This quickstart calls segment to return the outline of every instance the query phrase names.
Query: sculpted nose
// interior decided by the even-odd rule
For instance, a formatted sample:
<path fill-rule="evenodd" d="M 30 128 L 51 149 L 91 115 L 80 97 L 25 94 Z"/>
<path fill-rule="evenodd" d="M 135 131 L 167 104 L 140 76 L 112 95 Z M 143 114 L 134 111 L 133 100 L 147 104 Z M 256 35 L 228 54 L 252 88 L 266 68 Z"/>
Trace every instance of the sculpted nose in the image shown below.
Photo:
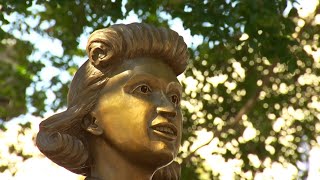
<path fill-rule="evenodd" d="M 172 107 L 166 107 L 168 106 L 164 107 L 163 106 L 161 107 L 157 107 L 157 113 L 165 118 L 166 118 L 170 120 L 171 120 L 176 117 L 177 113 L 175 109 Z"/>
<path fill-rule="evenodd" d="M 177 116 L 177 112 L 173 104 L 166 98 L 165 99 L 161 105 L 156 109 L 158 114 L 170 120 L 172 120 Z"/>

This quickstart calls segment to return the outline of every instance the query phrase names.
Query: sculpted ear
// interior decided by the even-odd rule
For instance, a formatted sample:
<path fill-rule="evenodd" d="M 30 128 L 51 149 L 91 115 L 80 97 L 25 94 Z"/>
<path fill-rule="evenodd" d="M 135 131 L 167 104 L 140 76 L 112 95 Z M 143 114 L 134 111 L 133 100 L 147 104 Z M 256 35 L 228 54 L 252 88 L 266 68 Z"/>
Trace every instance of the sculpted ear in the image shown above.
<path fill-rule="evenodd" d="M 82 121 L 82 126 L 86 131 L 91 133 L 91 134 L 99 136 L 99 135 L 103 134 L 103 129 L 97 124 L 96 119 L 95 117 L 90 114 L 89 114 L 85 116 Z"/>

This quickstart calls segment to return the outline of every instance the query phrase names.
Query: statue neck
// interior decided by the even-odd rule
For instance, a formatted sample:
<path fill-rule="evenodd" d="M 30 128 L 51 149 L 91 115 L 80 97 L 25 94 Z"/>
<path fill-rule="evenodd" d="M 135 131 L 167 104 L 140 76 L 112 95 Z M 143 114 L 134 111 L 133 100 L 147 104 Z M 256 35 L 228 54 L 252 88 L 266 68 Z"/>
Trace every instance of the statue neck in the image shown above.
<path fill-rule="evenodd" d="M 91 178 L 95 178 L 101 180 L 117 180 L 121 179 L 140 180 L 151 180 L 152 176 L 156 169 L 147 169 L 139 166 L 133 162 L 131 162 L 123 156 L 120 152 L 113 148 L 100 137 L 93 137 L 90 141 L 91 153 L 93 160 L 93 164 L 91 167 Z"/>

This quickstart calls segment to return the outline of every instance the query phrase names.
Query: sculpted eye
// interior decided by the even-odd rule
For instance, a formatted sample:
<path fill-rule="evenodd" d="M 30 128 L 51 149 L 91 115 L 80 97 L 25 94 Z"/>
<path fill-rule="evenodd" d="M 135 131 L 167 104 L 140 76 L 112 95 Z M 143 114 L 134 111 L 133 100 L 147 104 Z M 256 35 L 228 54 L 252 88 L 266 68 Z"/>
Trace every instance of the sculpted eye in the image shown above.
<path fill-rule="evenodd" d="M 139 93 L 146 94 L 148 94 L 152 92 L 151 88 L 147 85 L 145 84 L 143 84 L 138 86 L 132 91 L 135 91 Z"/>
<path fill-rule="evenodd" d="M 176 95 L 172 95 L 171 97 L 171 101 L 175 106 L 179 106 L 180 100 L 180 98 Z"/>

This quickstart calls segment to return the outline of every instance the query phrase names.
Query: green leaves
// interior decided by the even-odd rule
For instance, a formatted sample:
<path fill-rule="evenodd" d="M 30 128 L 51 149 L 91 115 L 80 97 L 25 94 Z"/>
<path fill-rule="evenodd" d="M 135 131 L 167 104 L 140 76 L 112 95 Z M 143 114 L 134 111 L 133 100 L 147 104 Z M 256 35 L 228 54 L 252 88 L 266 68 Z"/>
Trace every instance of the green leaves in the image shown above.
<path fill-rule="evenodd" d="M 10 120 L 10 118 L 17 116 L 21 114 L 26 113 L 26 96 L 25 92 L 27 87 L 31 84 L 33 76 L 35 75 L 34 72 L 29 70 L 27 64 L 29 63 L 26 56 L 30 53 L 32 46 L 31 44 L 18 40 L 13 39 L 13 37 L 9 37 L 11 38 L 3 39 L 8 41 L 1 41 L 8 44 L 3 44 L 6 48 L 0 51 L 0 58 L 1 62 L 0 71 L 0 87 L 2 87 L 0 90 L 0 96 L 8 102 L 0 104 L 0 119 L 6 120 Z"/>
<path fill-rule="evenodd" d="M 320 101 L 317 96 L 320 92 L 319 83 L 319 66 L 309 53 L 318 49 L 320 26 L 314 23 L 315 16 L 319 11 L 319 5 L 314 14 L 303 20 L 304 25 L 298 23 L 300 19 L 296 6 L 291 6 L 296 0 L 251 0 L 167 1 L 155 0 L 151 1 L 135 0 L 128 0 L 126 4 L 120 1 L 101 0 L 97 1 L 57 1 L 36 0 L 32 1 L 1 1 L 0 25 L 10 24 L 12 29 L 23 31 L 33 30 L 41 34 L 60 40 L 64 49 L 62 57 L 54 55 L 49 51 L 43 60 L 31 59 L 31 55 L 36 51 L 32 44 L 18 39 L 0 28 L 0 119 L 6 120 L 27 112 L 27 103 L 36 108 L 33 114 L 42 115 L 49 109 L 56 110 L 66 105 L 68 80 L 62 81 L 58 75 L 49 80 L 51 84 L 38 89 L 36 85 L 41 79 L 38 74 L 44 67 L 45 58 L 55 67 L 73 76 L 76 69 L 75 57 L 85 57 L 85 51 L 78 46 L 81 35 L 89 35 L 93 30 L 105 27 L 119 19 L 123 19 L 134 13 L 144 22 L 166 27 L 172 25 L 172 19 L 178 18 L 182 21 L 185 29 L 190 30 L 191 35 L 198 35 L 203 38 L 203 43 L 196 47 L 190 47 L 191 61 L 190 66 L 186 73 L 182 84 L 187 89 L 182 98 L 187 102 L 183 110 L 184 118 L 183 142 L 187 144 L 180 154 L 183 166 L 181 179 L 212 179 L 222 173 L 214 170 L 210 171 L 199 153 L 202 148 L 192 153 L 192 146 L 196 140 L 196 131 L 203 129 L 213 132 L 217 138 L 218 147 L 210 149 L 215 155 L 223 157 L 225 161 L 233 159 L 241 161 L 240 170 L 233 176 L 245 179 L 245 172 L 253 173 L 261 172 L 268 167 L 268 161 L 295 165 L 308 153 L 296 150 L 304 144 L 313 146 L 319 130 L 315 129 L 320 124 L 316 121 L 320 111 L 312 105 Z M 4 14 L 11 15 L 14 11 L 23 17 L 31 17 L 40 18 L 38 27 L 30 27 L 23 21 L 18 21 L 11 24 Z M 55 101 L 48 104 L 47 89 L 54 91 Z M 43 10 L 30 10 L 33 4 L 39 5 Z M 257 157 L 261 165 L 255 165 L 250 158 Z M 33 88 L 34 92 L 27 96 L 26 91 L 27 87 Z M 248 132 L 255 132 L 248 138 Z"/>

